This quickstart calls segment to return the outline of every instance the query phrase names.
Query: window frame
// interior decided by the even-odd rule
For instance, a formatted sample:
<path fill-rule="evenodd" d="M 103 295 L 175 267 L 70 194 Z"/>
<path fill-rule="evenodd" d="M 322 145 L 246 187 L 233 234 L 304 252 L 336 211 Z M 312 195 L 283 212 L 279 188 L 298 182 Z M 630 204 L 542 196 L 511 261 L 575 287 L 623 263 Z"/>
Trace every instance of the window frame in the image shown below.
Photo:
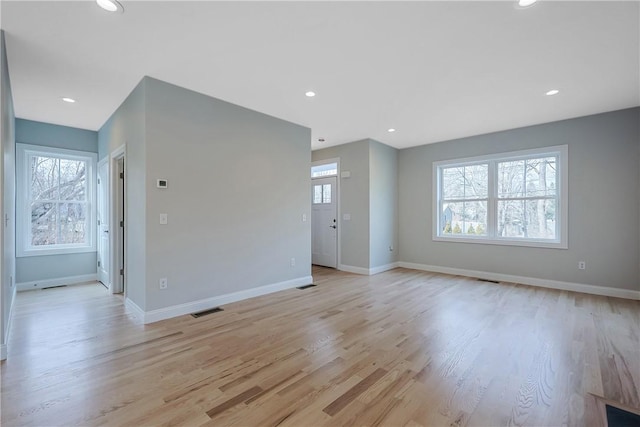
<path fill-rule="evenodd" d="M 568 249 L 568 145 L 563 145 L 554 146 L 457 159 L 438 161 L 432 163 L 433 190 L 432 221 L 432 240 L 442 242 L 453 242 L 532 247 L 545 248 Z M 498 164 L 502 162 L 541 158 L 544 157 L 557 157 L 556 190 L 556 239 L 543 239 L 512 237 L 500 237 L 496 236 L 498 200 L 503 200 L 498 195 Z M 487 228 L 485 236 L 461 234 L 444 234 L 440 226 L 443 203 L 442 196 L 443 187 L 442 170 L 446 168 L 476 165 L 477 164 L 489 164 L 488 175 Z"/>
<path fill-rule="evenodd" d="M 96 199 L 96 174 L 97 154 L 92 152 L 18 143 L 16 147 L 16 187 L 17 191 L 16 204 L 16 256 L 23 257 L 96 252 L 96 211 L 95 207 Z M 32 246 L 31 241 L 31 170 L 29 160 L 33 155 L 38 156 L 72 160 L 87 161 L 86 179 L 87 235 L 87 242 L 83 244 L 76 243 L 48 245 L 44 247 Z"/>

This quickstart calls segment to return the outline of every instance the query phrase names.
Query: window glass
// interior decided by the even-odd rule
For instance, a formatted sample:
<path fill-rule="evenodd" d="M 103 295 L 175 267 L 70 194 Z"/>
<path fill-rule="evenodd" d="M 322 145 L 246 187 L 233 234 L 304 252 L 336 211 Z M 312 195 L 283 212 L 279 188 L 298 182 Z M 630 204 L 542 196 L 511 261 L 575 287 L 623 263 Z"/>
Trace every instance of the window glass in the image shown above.
<path fill-rule="evenodd" d="M 476 158 L 433 163 L 437 178 L 436 199 L 437 213 L 435 237 L 482 242 L 538 242 L 566 247 L 566 238 L 562 242 L 562 228 L 566 226 L 566 214 L 563 225 L 560 213 L 562 204 L 566 204 L 566 191 L 561 190 L 559 165 L 566 167 L 566 146 L 554 147 L 548 151 L 537 150 Z"/>
<path fill-rule="evenodd" d="M 92 187 L 94 180 L 91 175 L 95 169 L 95 155 L 88 153 L 18 144 L 17 176 L 18 180 L 18 251 L 21 256 L 55 253 L 75 252 L 94 249 L 95 245 L 93 237 L 95 213 L 91 210 L 94 192 Z"/>

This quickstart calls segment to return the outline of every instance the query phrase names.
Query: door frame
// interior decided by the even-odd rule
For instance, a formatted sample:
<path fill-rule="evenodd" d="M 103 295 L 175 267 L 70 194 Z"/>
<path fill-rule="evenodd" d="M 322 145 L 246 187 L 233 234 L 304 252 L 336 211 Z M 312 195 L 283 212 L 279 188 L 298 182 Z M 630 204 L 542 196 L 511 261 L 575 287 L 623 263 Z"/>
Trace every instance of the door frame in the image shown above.
<path fill-rule="evenodd" d="M 126 232 L 122 234 L 122 240 L 121 242 L 118 220 L 118 192 L 119 182 L 118 164 L 121 159 L 124 163 L 126 172 L 126 146 L 122 145 L 110 154 L 109 180 L 110 178 L 109 194 L 110 232 L 109 240 L 110 274 L 110 282 L 109 291 L 111 294 L 123 292 L 126 300 L 127 287 L 126 282 L 127 274 L 124 253 L 124 247 L 126 243 Z M 119 265 L 118 258 L 122 255 L 124 272 L 123 285 L 123 290 L 119 289 Z M 126 201 L 126 184 L 122 196 L 122 202 Z M 124 214 L 125 228 L 126 226 L 126 209 Z"/>
<path fill-rule="evenodd" d="M 341 212 L 341 191 L 340 186 L 341 176 L 341 172 L 340 157 L 334 158 L 312 161 L 308 172 L 311 174 L 311 167 L 333 163 L 337 163 L 336 186 L 336 204 L 337 234 L 336 269 L 341 271 L 341 231 L 343 223 Z M 311 193 L 312 186 L 308 185 L 309 191 Z M 314 181 L 311 177 L 310 184 Z M 312 201 L 310 194 L 309 200 Z"/>

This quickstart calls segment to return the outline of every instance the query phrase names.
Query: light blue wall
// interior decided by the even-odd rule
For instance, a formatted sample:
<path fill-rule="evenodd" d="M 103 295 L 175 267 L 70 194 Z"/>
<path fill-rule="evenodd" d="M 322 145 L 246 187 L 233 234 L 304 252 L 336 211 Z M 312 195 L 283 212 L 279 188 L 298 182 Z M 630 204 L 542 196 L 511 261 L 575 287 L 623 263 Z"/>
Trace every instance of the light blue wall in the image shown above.
<path fill-rule="evenodd" d="M 98 153 L 98 135 L 96 131 L 87 130 L 52 124 L 17 118 L 16 121 L 16 142 L 20 143 L 52 147 Z"/>
<path fill-rule="evenodd" d="M 6 51 L 4 31 L 0 31 L 0 74 L 1 86 L 0 90 L 1 96 L 0 108 L 1 112 L 0 131 L 1 136 L 0 147 L 0 186 L 2 193 L 0 200 L 0 215 L 7 218 L 0 227 L 0 359 L 6 358 L 7 349 L 6 345 L 8 336 L 11 310 L 15 294 L 15 223 L 14 219 L 15 205 L 15 120 Z"/>
<path fill-rule="evenodd" d="M 16 280 L 17 284 L 46 280 L 92 274 L 96 274 L 97 270 L 96 252 L 75 254 L 22 257 L 16 258 Z M 98 132 L 21 119 L 16 119 L 16 143 L 20 143 L 76 150 L 97 153 L 98 149 Z"/>

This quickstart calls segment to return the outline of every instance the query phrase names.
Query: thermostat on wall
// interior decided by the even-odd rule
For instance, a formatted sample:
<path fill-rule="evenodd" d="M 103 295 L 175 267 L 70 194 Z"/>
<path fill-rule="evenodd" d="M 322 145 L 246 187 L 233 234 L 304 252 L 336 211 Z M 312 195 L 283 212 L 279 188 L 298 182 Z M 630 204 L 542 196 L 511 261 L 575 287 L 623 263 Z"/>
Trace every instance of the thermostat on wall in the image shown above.
<path fill-rule="evenodd" d="M 158 179 L 157 182 L 157 187 L 160 188 L 164 189 L 167 188 L 168 184 L 168 181 L 165 179 Z"/>

